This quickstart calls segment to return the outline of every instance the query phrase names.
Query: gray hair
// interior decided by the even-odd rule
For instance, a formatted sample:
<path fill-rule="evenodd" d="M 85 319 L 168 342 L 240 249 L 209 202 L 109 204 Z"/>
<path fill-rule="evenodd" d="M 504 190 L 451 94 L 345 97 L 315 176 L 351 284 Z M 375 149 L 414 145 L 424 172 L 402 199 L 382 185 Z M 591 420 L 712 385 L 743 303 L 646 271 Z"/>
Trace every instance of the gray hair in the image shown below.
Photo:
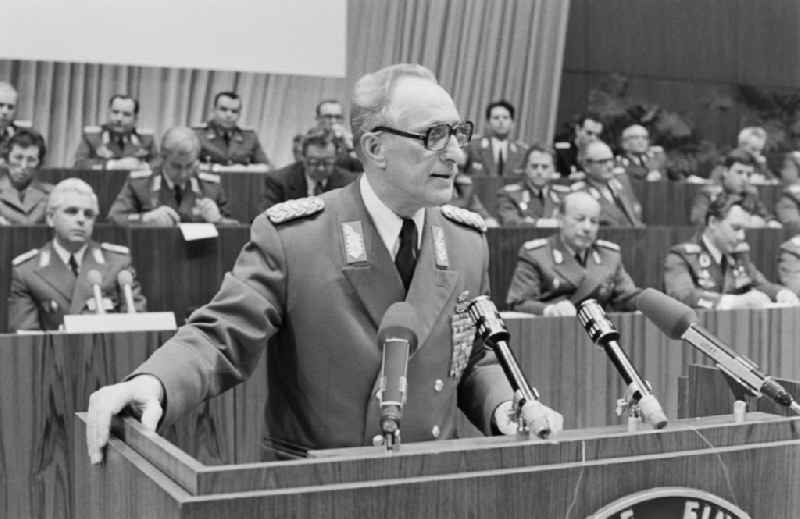
<path fill-rule="evenodd" d="M 168 129 L 164 134 L 161 141 L 161 154 L 165 156 L 173 152 L 199 155 L 201 147 L 199 139 L 191 128 L 183 126 L 179 126 Z"/>
<path fill-rule="evenodd" d="M 767 137 L 767 133 L 764 128 L 760 127 L 752 126 L 750 127 L 746 127 L 741 130 L 738 135 L 738 145 L 741 146 L 748 142 L 752 137 L 754 137 L 765 142 Z"/>
<path fill-rule="evenodd" d="M 385 67 L 372 73 L 368 73 L 360 78 L 355 85 L 351 104 L 350 123 L 353 134 L 354 145 L 359 156 L 363 159 L 360 141 L 363 134 L 370 131 L 375 127 L 387 123 L 391 118 L 389 111 L 389 105 L 394 87 L 399 79 L 405 77 L 416 77 L 426 79 L 438 85 L 438 83 L 433 73 L 428 69 L 418 64 L 401 63 Z"/>
<path fill-rule="evenodd" d="M 93 200 L 95 212 L 99 212 L 98 199 L 93 189 L 89 184 L 83 180 L 75 177 L 71 177 L 61 181 L 53 188 L 48 197 L 46 208 L 46 213 L 49 215 L 53 214 L 63 203 L 63 199 L 70 194 L 74 194 L 90 196 Z"/>
<path fill-rule="evenodd" d="M 18 96 L 18 92 L 16 88 L 10 83 L 6 81 L 0 81 L 0 91 L 6 90 L 11 92 L 16 96 Z"/>

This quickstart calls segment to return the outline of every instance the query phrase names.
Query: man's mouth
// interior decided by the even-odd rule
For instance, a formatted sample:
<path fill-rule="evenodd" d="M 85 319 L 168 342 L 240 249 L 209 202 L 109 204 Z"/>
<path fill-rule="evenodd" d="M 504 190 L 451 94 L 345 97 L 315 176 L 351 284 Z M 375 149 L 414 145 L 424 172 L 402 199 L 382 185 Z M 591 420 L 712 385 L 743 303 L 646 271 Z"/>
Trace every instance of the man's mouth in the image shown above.
<path fill-rule="evenodd" d="M 445 172 L 441 173 L 431 173 L 430 177 L 436 178 L 451 179 L 453 176 L 453 174 Z"/>

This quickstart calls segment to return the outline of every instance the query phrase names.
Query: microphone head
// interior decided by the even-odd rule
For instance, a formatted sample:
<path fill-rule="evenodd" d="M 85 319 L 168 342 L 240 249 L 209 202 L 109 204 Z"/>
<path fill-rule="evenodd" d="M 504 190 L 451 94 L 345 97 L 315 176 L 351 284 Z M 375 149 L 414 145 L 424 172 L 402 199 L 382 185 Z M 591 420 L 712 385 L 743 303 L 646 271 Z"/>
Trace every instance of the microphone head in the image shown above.
<path fill-rule="evenodd" d="M 88 271 L 87 276 L 88 281 L 92 285 L 102 285 L 102 276 L 99 271 L 93 269 Z"/>
<path fill-rule="evenodd" d="M 697 314 L 693 309 L 677 300 L 653 288 L 646 288 L 639 296 L 637 302 L 638 309 L 666 335 L 671 339 L 680 340 L 682 336 L 690 326 L 698 321 Z"/>
<path fill-rule="evenodd" d="M 117 275 L 117 283 L 123 286 L 132 285 L 133 279 L 131 273 L 127 270 L 121 270 Z"/>
<path fill-rule="evenodd" d="M 410 347 L 412 351 L 416 348 L 417 342 L 417 331 L 419 328 L 419 319 L 416 311 L 413 306 L 406 302 L 395 302 L 387 310 L 382 319 L 378 331 L 378 340 L 379 344 L 383 344 L 385 339 L 389 336 L 398 337 L 409 341 Z"/>

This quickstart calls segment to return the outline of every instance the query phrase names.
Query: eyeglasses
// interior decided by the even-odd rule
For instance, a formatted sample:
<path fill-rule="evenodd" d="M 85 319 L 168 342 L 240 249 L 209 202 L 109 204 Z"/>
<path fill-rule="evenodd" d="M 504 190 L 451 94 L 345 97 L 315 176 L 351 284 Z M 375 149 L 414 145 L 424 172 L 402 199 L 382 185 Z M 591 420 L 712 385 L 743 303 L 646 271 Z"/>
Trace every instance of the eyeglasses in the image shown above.
<path fill-rule="evenodd" d="M 325 119 L 338 120 L 343 120 L 344 118 L 343 114 L 321 114 L 320 117 Z"/>
<path fill-rule="evenodd" d="M 445 123 L 438 124 L 430 127 L 425 130 L 424 134 L 416 134 L 407 132 L 384 126 L 376 126 L 372 131 L 382 131 L 403 137 L 417 139 L 423 141 L 425 148 L 436 152 L 446 150 L 451 136 L 455 136 L 458 144 L 461 148 L 470 142 L 474 126 L 471 121 L 464 121 L 453 125 Z"/>
<path fill-rule="evenodd" d="M 305 163 L 308 167 L 312 168 L 329 167 L 335 165 L 336 160 L 335 158 L 327 159 L 320 159 L 308 158 L 310 159 L 305 159 Z"/>

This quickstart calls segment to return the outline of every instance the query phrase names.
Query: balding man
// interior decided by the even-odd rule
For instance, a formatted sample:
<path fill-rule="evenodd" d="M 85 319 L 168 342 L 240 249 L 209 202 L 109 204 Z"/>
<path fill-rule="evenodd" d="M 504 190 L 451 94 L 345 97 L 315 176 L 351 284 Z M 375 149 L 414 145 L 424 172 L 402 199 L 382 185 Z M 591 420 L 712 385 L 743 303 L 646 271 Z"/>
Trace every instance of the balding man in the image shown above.
<path fill-rule="evenodd" d="M 161 144 L 161 164 L 153 170 L 147 169 L 132 171 L 109 210 L 108 219 L 120 225 L 139 224 L 155 226 L 172 226 L 185 222 L 232 223 L 227 210 L 227 203 L 219 174 L 199 171 L 200 142 L 192 129 L 185 127 L 170 128 L 164 135 Z"/>
<path fill-rule="evenodd" d="M 622 264 L 620 247 L 614 243 L 597 239 L 601 207 L 592 196 L 584 192 L 573 192 L 564 197 L 559 213 L 560 231 L 549 238 L 528 241 L 520 248 L 518 262 L 509 289 L 506 301 L 511 310 L 549 316 L 576 315 L 576 305 L 591 297 L 608 310 L 621 311 L 632 311 L 636 309 L 635 300 L 640 292 Z"/>
<path fill-rule="evenodd" d="M 643 125 L 634 124 L 625 128 L 622 132 L 620 141 L 621 141 L 622 154 L 617 157 L 617 161 L 624 169 L 629 178 L 640 180 L 655 181 L 661 180 L 662 175 L 658 168 L 658 162 L 657 151 L 651 150 L 649 132 Z"/>
<path fill-rule="evenodd" d="M 15 120 L 15 116 L 18 102 L 18 91 L 9 83 L 4 81 L 0 81 L 0 156 L 5 156 L 8 142 L 20 129 L 31 129 L 31 121 Z"/>
<path fill-rule="evenodd" d="M 462 120 L 454 102 L 428 69 L 414 64 L 397 64 L 363 76 L 356 84 L 350 112 L 354 141 L 366 173 L 343 189 L 275 205 L 254 220 L 250 238 L 212 302 L 194 312 L 185 326 L 144 363 L 127 382 L 101 389 L 90 398 L 87 433 L 91 461 L 100 462 L 112 414 L 135 402 L 147 427 L 154 429 L 163 413 L 165 426 L 203 401 L 244 380 L 266 350 L 269 372 L 265 447 L 282 455 L 302 455 L 308 449 L 369 445 L 388 434 L 380 425 L 380 403 L 376 400 L 381 360 L 377 348 L 377 328 L 390 305 L 404 300 L 414 308 L 420 323 L 415 326 L 419 345 L 408 365 L 408 390 L 401 432 L 404 442 L 453 438 L 456 434 L 456 405 L 485 433 L 516 433 L 516 425 L 508 419 L 514 393 L 491 351 L 478 342 L 464 307 L 471 298 L 488 291 L 488 247 L 481 218 L 466 210 L 443 205 L 451 199 L 456 166 L 471 135 L 472 125 Z M 529 407 L 538 420 L 560 430 L 563 418 L 540 404 Z"/>
<path fill-rule="evenodd" d="M 584 191 L 588 193 L 597 201 L 601 209 L 599 219 L 601 226 L 624 227 L 640 227 L 644 225 L 642 221 L 642 207 L 634 194 L 627 176 L 623 170 L 616 168 L 614 156 L 609 146 L 601 141 L 592 141 L 586 145 L 585 152 L 582 160 L 586 176 L 585 180 L 574 183 L 570 188 L 574 191 Z"/>

